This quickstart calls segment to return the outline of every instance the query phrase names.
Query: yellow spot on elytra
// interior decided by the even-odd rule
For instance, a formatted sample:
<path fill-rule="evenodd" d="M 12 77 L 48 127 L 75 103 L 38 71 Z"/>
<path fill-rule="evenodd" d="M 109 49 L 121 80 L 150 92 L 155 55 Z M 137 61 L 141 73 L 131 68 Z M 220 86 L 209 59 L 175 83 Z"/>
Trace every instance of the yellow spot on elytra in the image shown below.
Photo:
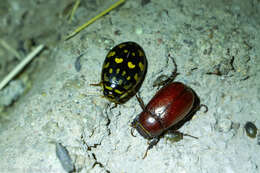
<path fill-rule="evenodd" d="M 130 60 L 128 63 L 128 67 L 131 69 L 135 68 L 135 66 Z"/>
<path fill-rule="evenodd" d="M 126 71 L 123 71 L 122 74 L 123 77 L 126 73 Z"/>
<path fill-rule="evenodd" d="M 113 69 L 111 67 L 109 70 L 110 75 L 113 71 Z"/>
<path fill-rule="evenodd" d="M 125 44 L 122 44 L 118 45 L 119 48 L 121 48 L 125 47 Z"/>
<path fill-rule="evenodd" d="M 116 74 L 119 74 L 120 70 L 118 67 L 116 70 Z"/>
<path fill-rule="evenodd" d="M 124 53 L 128 53 L 128 50 L 126 49 L 124 49 Z"/>
<path fill-rule="evenodd" d="M 114 76 L 112 79 L 112 81 L 116 81 L 116 77 Z"/>
<path fill-rule="evenodd" d="M 138 74 L 136 73 L 134 77 L 135 80 L 138 81 Z"/>
<path fill-rule="evenodd" d="M 141 71 L 145 70 L 144 69 L 144 64 L 143 66 L 142 62 L 139 62 L 139 66 Z"/>
<path fill-rule="evenodd" d="M 115 99 L 115 96 L 111 94 L 106 95 L 109 97 L 107 97 L 110 101 L 114 102 L 112 101 L 115 101 L 114 97 Z"/>
<path fill-rule="evenodd" d="M 132 52 L 132 56 L 135 56 L 135 52 Z"/>
<path fill-rule="evenodd" d="M 104 77 L 104 81 L 108 82 L 109 80 L 109 79 L 106 74 L 105 72 Z"/>
<path fill-rule="evenodd" d="M 124 94 L 120 96 L 120 99 L 122 99 L 128 96 L 128 92 L 124 93 Z"/>
<path fill-rule="evenodd" d="M 122 63 L 123 62 L 123 58 L 115 58 L 115 62 L 118 63 Z"/>
<path fill-rule="evenodd" d="M 138 51 L 140 57 L 144 56 L 143 50 L 142 52 L 139 48 Z"/>
<path fill-rule="evenodd" d="M 123 92 L 117 89 L 114 90 L 114 91 L 119 94 L 122 94 Z"/>
<path fill-rule="evenodd" d="M 104 66 L 104 68 L 110 67 L 109 66 L 109 64 L 111 63 L 107 62 Z"/>
<path fill-rule="evenodd" d="M 127 80 L 130 80 L 132 78 L 129 76 L 128 75 Z"/>
<path fill-rule="evenodd" d="M 109 54 L 107 56 L 108 58 L 115 55 L 117 53 L 114 51 L 113 51 L 109 52 Z"/>
<path fill-rule="evenodd" d="M 118 82 L 119 85 L 122 85 L 123 81 L 121 78 Z"/>
<path fill-rule="evenodd" d="M 132 87 L 132 84 L 130 84 L 123 87 L 126 89 L 127 90 Z"/>
<path fill-rule="evenodd" d="M 112 91 L 113 90 L 112 87 L 105 85 L 105 88 Z"/>

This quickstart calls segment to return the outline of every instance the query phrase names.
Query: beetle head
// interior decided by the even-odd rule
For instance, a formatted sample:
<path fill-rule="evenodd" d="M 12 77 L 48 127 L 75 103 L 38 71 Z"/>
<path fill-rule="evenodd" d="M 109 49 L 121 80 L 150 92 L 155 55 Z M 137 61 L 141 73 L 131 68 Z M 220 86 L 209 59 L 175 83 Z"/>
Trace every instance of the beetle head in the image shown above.
<path fill-rule="evenodd" d="M 131 124 L 132 128 L 135 128 L 141 136 L 142 136 L 147 139 L 151 139 L 152 138 L 150 134 L 143 126 L 139 121 L 139 119 L 140 113 L 133 121 Z"/>

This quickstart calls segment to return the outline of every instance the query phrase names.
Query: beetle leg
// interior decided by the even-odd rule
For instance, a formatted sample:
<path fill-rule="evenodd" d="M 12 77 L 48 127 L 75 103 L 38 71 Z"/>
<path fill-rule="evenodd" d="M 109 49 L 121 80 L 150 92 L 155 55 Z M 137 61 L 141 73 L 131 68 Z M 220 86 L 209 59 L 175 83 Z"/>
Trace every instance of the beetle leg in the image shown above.
<path fill-rule="evenodd" d="M 175 141 L 178 141 L 183 139 L 183 136 L 187 136 L 197 139 L 199 138 L 185 133 L 182 133 L 182 132 L 175 130 L 171 130 L 171 129 L 166 132 L 169 134 L 173 134 L 173 137 L 172 138 L 176 138 Z M 168 137 L 170 138 L 172 137 Z"/>
<path fill-rule="evenodd" d="M 173 57 L 169 54 L 168 55 L 168 56 L 172 61 L 174 65 L 174 70 L 171 75 L 172 76 L 167 77 L 167 79 L 163 81 L 160 81 L 159 77 L 160 78 L 165 77 L 165 75 L 159 76 L 154 83 L 153 86 L 154 87 L 164 86 L 170 84 L 179 74 L 177 71 L 177 65 Z"/>
<path fill-rule="evenodd" d="M 183 136 L 187 136 L 191 137 L 195 139 L 199 139 L 199 138 L 185 133 L 182 133 Z M 180 131 L 180 133 L 181 133 L 181 132 Z"/>
<path fill-rule="evenodd" d="M 198 110 L 202 107 L 206 108 L 205 109 L 204 113 L 206 113 L 208 111 L 208 107 L 206 105 L 202 104 L 201 103 L 198 107 Z"/>
<path fill-rule="evenodd" d="M 146 150 L 145 155 L 144 153 L 143 159 L 145 159 L 147 155 L 148 151 L 149 150 L 159 142 L 159 138 L 153 138 L 152 140 L 148 142 L 148 146 L 149 145 Z"/>
<path fill-rule="evenodd" d="M 132 127 L 131 130 L 131 135 L 134 137 L 136 137 L 133 132 L 135 130 L 137 122 L 139 118 L 139 114 L 137 117 L 135 117 L 130 126 Z"/>
<path fill-rule="evenodd" d="M 191 115 L 195 113 L 196 112 L 202 108 L 200 107 L 205 107 L 205 109 L 204 113 L 206 113 L 208 111 L 208 107 L 206 105 L 202 104 L 201 104 L 196 107 L 190 112 L 188 113 L 190 114 L 185 117 L 189 117 L 189 115 Z"/>
<path fill-rule="evenodd" d="M 99 83 L 93 84 L 89 84 L 92 86 L 103 86 L 101 85 L 103 84 L 101 80 Z"/>
<path fill-rule="evenodd" d="M 174 65 L 174 71 L 173 71 L 171 76 L 167 84 L 171 83 L 177 76 L 178 75 L 180 74 L 178 73 L 177 72 L 177 65 L 173 57 L 169 54 L 168 53 L 168 57 L 170 57 L 171 58 Z"/>
<path fill-rule="evenodd" d="M 133 134 L 134 129 L 135 130 L 132 126 L 131 130 L 131 134 L 133 137 L 137 137 Z"/>
<path fill-rule="evenodd" d="M 167 82 L 168 84 L 169 78 L 169 76 L 165 75 L 159 75 L 161 76 L 157 77 L 153 84 L 153 87 L 157 87 L 164 86 Z"/>
<path fill-rule="evenodd" d="M 193 113 L 201 109 L 201 107 L 204 107 L 205 109 L 204 113 L 206 113 L 208 111 L 208 107 L 204 104 L 201 104 L 197 106 L 192 112 Z"/>
<path fill-rule="evenodd" d="M 139 91 L 136 95 L 136 97 L 142 109 L 145 110 L 145 105 L 141 97 L 140 96 Z"/>

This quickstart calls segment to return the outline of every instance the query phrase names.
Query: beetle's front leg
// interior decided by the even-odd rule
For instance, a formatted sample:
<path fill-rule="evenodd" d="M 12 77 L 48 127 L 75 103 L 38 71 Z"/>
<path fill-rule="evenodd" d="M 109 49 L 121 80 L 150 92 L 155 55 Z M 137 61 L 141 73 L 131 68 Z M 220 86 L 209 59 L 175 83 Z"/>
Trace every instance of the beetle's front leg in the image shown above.
<path fill-rule="evenodd" d="M 149 150 L 159 142 L 159 137 L 154 137 L 156 138 L 152 138 L 148 143 L 149 146 L 148 146 L 144 155 L 143 158 L 144 160 L 146 158 L 148 151 Z"/>
<path fill-rule="evenodd" d="M 144 112 L 145 108 L 145 105 L 141 97 L 139 91 L 136 95 L 137 101 L 138 99 L 139 104 Z"/>

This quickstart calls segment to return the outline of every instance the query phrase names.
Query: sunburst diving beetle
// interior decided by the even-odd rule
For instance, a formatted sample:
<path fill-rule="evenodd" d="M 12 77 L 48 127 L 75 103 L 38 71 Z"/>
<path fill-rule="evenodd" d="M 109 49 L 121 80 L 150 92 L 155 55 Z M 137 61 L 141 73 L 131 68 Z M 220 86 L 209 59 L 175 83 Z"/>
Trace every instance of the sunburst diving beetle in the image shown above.
<path fill-rule="evenodd" d="M 90 84 L 96 86 L 102 86 L 104 97 L 108 99 L 108 100 L 117 104 L 121 104 L 126 102 L 133 96 L 134 96 L 141 86 L 146 74 L 147 70 L 147 61 L 144 50 L 137 43 L 133 42 L 124 42 L 119 44 L 109 51 L 104 61 L 102 68 L 101 78 L 101 82 L 97 84 Z"/>

